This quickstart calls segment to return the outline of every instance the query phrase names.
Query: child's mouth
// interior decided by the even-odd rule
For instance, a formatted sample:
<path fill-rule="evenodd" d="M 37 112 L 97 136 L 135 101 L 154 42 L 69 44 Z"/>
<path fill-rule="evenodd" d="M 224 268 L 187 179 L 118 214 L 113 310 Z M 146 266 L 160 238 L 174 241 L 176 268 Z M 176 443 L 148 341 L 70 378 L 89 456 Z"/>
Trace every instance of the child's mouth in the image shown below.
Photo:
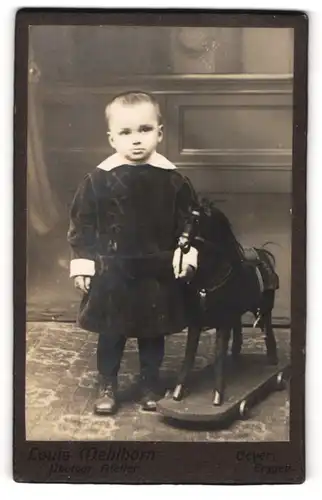
<path fill-rule="evenodd" d="M 132 154 L 137 155 L 143 154 L 144 153 L 144 149 L 134 149 L 136 150 L 132 150 Z"/>

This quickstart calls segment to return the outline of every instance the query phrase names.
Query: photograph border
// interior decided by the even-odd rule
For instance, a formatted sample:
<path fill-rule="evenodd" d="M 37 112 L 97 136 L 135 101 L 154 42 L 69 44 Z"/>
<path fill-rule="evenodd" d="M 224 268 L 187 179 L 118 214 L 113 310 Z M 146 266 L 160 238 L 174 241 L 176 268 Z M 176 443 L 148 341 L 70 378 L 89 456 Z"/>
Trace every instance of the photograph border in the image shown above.
<path fill-rule="evenodd" d="M 16 482 L 50 482 L 126 484 L 273 484 L 302 483 L 305 478 L 305 433 L 304 424 L 305 390 L 306 291 L 306 184 L 307 138 L 308 15 L 299 11 L 232 10 L 130 9 L 35 9 L 20 9 L 16 15 L 15 49 L 14 110 L 14 386 L 13 475 Z M 150 26 L 156 23 L 160 26 L 205 26 L 294 28 L 293 140 L 292 195 L 291 334 L 290 442 L 139 442 L 135 441 L 115 442 L 26 441 L 25 428 L 26 301 L 27 186 L 27 107 L 28 85 L 28 31 L 30 25 L 133 25 Z M 138 466 L 133 474 L 125 474 L 121 467 L 115 467 L 115 471 L 106 475 L 101 470 L 102 461 L 108 449 L 113 450 L 116 456 L 136 453 Z M 49 472 L 51 461 L 62 464 L 62 475 L 51 476 Z M 90 466 L 90 473 L 81 475 L 73 472 L 72 468 Z M 95 453 L 88 452 L 95 448 Z"/>

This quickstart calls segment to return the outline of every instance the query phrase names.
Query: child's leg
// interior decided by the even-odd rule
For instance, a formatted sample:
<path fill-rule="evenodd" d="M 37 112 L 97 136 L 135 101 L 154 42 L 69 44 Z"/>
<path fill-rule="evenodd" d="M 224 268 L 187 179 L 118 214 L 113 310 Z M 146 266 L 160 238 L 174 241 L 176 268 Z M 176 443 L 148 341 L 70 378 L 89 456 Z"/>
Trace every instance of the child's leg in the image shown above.
<path fill-rule="evenodd" d="M 98 396 L 94 406 L 94 411 L 99 414 L 104 414 L 106 415 L 114 413 L 117 409 L 116 393 L 117 387 L 117 375 L 119 370 L 124 349 L 127 338 L 118 336 L 105 334 L 100 334 L 99 336 L 97 348 L 97 367 L 99 374 Z"/>
<path fill-rule="evenodd" d="M 145 410 L 151 411 L 156 409 L 156 403 L 158 386 L 159 370 L 163 361 L 165 341 L 163 336 L 155 338 L 146 338 L 138 339 L 139 354 L 141 378 L 143 385 L 144 393 L 142 403 L 142 408 Z"/>
<path fill-rule="evenodd" d="M 138 340 L 139 354 L 141 377 L 149 383 L 149 382 L 153 383 L 158 380 L 159 372 L 163 359 L 164 355 L 164 351 L 165 341 L 163 336 L 153 338 L 139 338 Z"/>
<path fill-rule="evenodd" d="M 120 367 L 121 362 L 126 341 L 125 337 L 111 335 L 105 334 L 100 334 L 99 336 L 97 348 L 97 367 L 99 374 L 104 377 L 111 378 L 116 378 Z"/>

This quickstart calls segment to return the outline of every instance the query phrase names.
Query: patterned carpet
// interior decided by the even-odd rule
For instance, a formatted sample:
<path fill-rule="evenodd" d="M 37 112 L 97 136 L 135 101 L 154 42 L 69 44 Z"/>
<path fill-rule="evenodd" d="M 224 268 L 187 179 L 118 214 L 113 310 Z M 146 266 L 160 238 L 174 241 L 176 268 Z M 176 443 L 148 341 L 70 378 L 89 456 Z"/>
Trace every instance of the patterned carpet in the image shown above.
<path fill-rule="evenodd" d="M 189 441 L 284 441 L 289 439 L 289 390 L 271 393 L 263 402 L 252 408 L 249 420 L 236 420 L 229 428 L 207 429 L 182 428 L 168 425 L 159 414 L 144 413 L 139 408 L 137 397 L 137 376 L 139 368 L 135 340 L 128 340 L 119 378 L 120 392 L 122 404 L 118 414 L 112 417 L 100 417 L 92 414 L 92 405 L 95 397 L 96 375 L 96 348 L 97 336 L 80 330 L 70 323 L 46 322 L 29 322 L 27 330 L 26 407 L 26 440 L 88 440 Z M 172 387 L 183 356 L 186 333 L 181 333 L 167 338 L 166 353 L 162 369 L 162 378 L 167 387 Z M 195 365 L 195 371 L 202 369 L 212 361 L 214 337 L 210 332 L 205 332 L 202 336 Z M 264 338 L 257 332 L 247 328 L 244 334 L 244 353 L 264 353 Z M 290 338 L 289 330 L 277 329 L 276 334 L 280 353 L 288 354 Z"/>

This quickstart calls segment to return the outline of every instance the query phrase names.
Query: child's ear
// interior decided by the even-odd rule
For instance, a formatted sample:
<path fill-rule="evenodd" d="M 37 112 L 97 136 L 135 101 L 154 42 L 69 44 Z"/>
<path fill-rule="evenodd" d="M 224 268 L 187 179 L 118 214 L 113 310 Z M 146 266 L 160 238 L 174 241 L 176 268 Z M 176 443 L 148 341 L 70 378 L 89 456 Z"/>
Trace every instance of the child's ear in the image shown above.
<path fill-rule="evenodd" d="M 113 137 L 110 132 L 111 131 L 107 131 L 107 134 L 109 142 L 112 148 L 114 148 L 114 141 Z"/>
<path fill-rule="evenodd" d="M 163 138 L 163 125 L 159 125 L 158 128 L 158 142 L 161 142 Z"/>

